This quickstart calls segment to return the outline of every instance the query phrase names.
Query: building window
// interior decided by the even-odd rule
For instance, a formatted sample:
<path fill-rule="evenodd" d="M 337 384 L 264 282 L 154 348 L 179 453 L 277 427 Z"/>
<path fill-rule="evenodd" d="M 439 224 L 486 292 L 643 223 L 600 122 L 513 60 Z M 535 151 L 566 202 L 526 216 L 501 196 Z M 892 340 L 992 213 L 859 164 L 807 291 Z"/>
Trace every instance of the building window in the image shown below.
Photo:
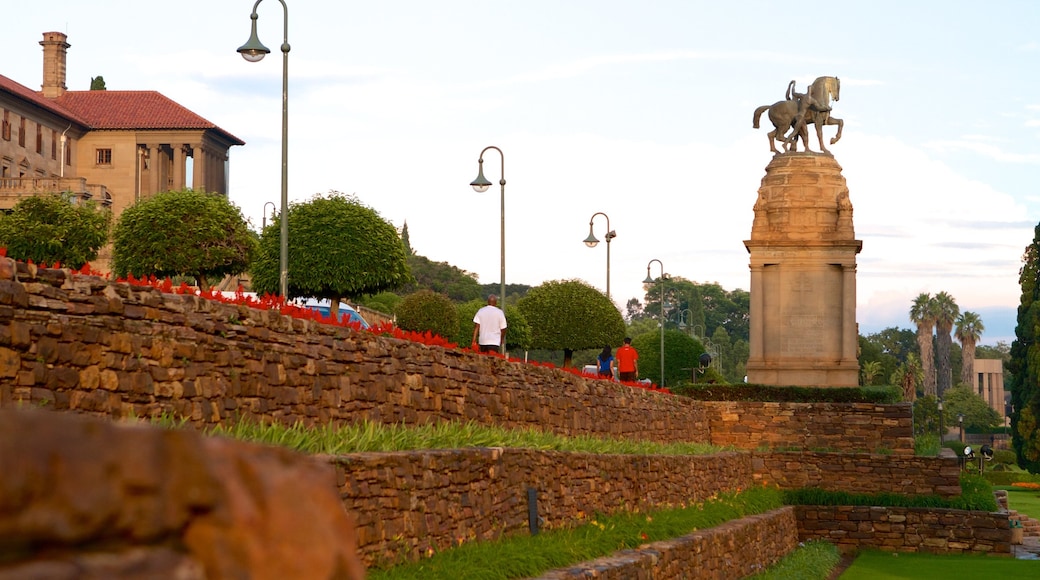
<path fill-rule="evenodd" d="M 43 148 L 43 135 L 42 126 L 38 122 L 36 125 L 36 154 L 42 154 Z"/>
<path fill-rule="evenodd" d="M 111 149 L 97 149 L 96 152 L 97 165 L 111 165 L 112 161 L 112 153 Z"/>
<path fill-rule="evenodd" d="M 71 161 L 72 151 L 71 143 L 67 140 L 63 148 L 64 152 L 64 161 L 65 165 L 71 165 Z"/>
<path fill-rule="evenodd" d="M 51 156 L 52 160 L 57 160 L 57 151 L 58 135 L 56 130 L 51 130 Z"/>
<path fill-rule="evenodd" d="M 0 130 L 3 140 L 10 141 L 11 139 L 11 126 L 9 116 L 9 111 L 5 110 L 3 113 L 2 126 L 2 130 Z"/>
<path fill-rule="evenodd" d="M 18 145 L 24 148 L 25 144 L 26 122 L 24 117 L 20 119 L 19 134 Z"/>

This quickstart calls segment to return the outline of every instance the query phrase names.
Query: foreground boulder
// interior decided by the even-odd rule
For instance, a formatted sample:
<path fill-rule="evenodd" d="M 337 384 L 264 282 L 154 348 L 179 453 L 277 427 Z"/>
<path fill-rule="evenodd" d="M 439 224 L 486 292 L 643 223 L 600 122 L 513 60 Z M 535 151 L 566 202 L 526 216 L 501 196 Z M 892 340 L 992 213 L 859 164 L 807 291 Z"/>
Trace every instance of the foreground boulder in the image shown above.
<path fill-rule="evenodd" d="M 0 579 L 172 578 L 183 579 L 361 579 L 365 573 L 356 553 L 355 532 L 336 491 L 334 472 L 325 464 L 288 450 L 202 436 L 191 431 L 111 423 L 79 416 L 37 411 L 0 411 Z"/>

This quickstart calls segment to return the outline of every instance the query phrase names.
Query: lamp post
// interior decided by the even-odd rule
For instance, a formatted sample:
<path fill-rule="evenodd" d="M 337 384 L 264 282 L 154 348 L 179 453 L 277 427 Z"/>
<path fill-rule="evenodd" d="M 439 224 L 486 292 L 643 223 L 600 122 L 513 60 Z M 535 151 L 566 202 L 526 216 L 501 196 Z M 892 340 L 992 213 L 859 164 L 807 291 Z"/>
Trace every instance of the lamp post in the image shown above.
<path fill-rule="evenodd" d="M 283 7 L 284 21 L 283 43 L 280 48 L 283 55 L 282 94 L 282 116 L 280 225 L 279 288 L 280 295 L 284 298 L 288 298 L 288 215 L 287 211 L 288 199 L 288 94 L 287 90 L 288 72 L 288 56 L 290 49 L 288 41 L 288 15 L 285 0 L 278 0 Z M 236 49 L 247 62 L 258 62 L 271 51 L 259 41 L 256 29 L 256 22 L 258 18 L 257 7 L 264 0 L 256 0 L 250 15 L 251 23 L 251 32 L 247 43 Z"/>
<path fill-rule="evenodd" d="M 959 413 L 958 416 L 959 432 L 960 430 L 959 437 L 960 443 L 964 443 L 965 439 L 964 434 L 964 427 L 963 423 L 964 417 L 963 413 Z"/>
<path fill-rule="evenodd" d="M 606 295 L 609 301 L 611 296 L 610 289 L 610 242 L 616 237 L 616 233 L 610 227 L 609 217 L 604 212 L 597 212 L 592 215 L 589 222 L 590 230 L 588 237 L 584 241 L 586 246 L 592 248 L 598 246 L 599 240 L 593 235 L 593 223 L 594 219 L 597 215 L 601 215 L 606 219 L 607 225 L 607 232 L 605 235 L 605 240 L 607 244 L 606 288 Z"/>
<path fill-rule="evenodd" d="M 275 209 L 275 204 L 269 201 L 264 203 L 264 207 L 262 219 L 262 229 L 266 228 L 267 212 L 266 208 L 269 204 L 272 208 L 272 214 Z"/>
<path fill-rule="evenodd" d="M 483 154 L 492 148 L 499 153 L 501 161 L 501 177 L 499 181 L 501 194 L 500 242 L 500 274 L 501 294 L 500 298 L 503 312 L 506 304 L 505 259 L 505 189 L 506 181 L 504 175 L 504 154 L 497 146 L 488 146 L 482 150 L 478 159 L 478 177 L 470 184 L 476 192 L 481 193 L 485 192 L 491 187 L 492 183 L 486 179 L 483 173 Z M 500 346 L 501 353 L 505 353 L 506 349 L 505 340 Z"/>
<path fill-rule="evenodd" d="M 662 262 L 658 259 L 652 259 L 647 266 L 647 276 L 643 283 L 646 284 L 652 284 L 653 280 L 650 275 L 650 270 L 652 262 L 656 262 L 660 265 L 661 271 L 660 281 L 661 287 L 660 318 L 661 331 L 660 329 L 660 387 L 665 387 L 664 342 L 664 327 L 665 323 L 664 314 L 664 284 L 665 276 Z"/>

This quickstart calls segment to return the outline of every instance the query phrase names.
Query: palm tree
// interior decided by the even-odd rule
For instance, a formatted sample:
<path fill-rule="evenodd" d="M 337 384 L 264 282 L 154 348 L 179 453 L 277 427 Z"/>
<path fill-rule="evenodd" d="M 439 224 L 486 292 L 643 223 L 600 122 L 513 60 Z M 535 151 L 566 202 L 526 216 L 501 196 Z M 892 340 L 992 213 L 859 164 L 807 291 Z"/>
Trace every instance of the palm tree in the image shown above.
<path fill-rule="evenodd" d="M 951 387 L 952 379 L 950 356 L 952 341 L 951 333 L 954 323 L 961 312 L 953 297 L 944 291 L 937 294 L 934 299 L 935 307 L 937 385 L 937 391 L 940 398 L 947 389 Z"/>
<path fill-rule="evenodd" d="M 921 366 L 924 371 L 924 395 L 936 396 L 936 376 L 934 362 L 932 333 L 935 323 L 935 316 L 933 300 L 929 293 L 922 293 L 914 299 L 910 312 L 910 320 L 917 326 L 917 340 L 920 352 Z"/>
<path fill-rule="evenodd" d="M 882 370 L 882 364 L 878 361 L 866 361 L 861 365 L 862 385 L 865 386 L 870 386 Z"/>
<path fill-rule="evenodd" d="M 969 386 L 974 390 L 975 384 L 974 366 L 976 345 L 985 329 L 981 319 L 977 313 L 966 311 L 956 320 L 955 335 L 962 346 L 962 366 L 960 382 Z"/>

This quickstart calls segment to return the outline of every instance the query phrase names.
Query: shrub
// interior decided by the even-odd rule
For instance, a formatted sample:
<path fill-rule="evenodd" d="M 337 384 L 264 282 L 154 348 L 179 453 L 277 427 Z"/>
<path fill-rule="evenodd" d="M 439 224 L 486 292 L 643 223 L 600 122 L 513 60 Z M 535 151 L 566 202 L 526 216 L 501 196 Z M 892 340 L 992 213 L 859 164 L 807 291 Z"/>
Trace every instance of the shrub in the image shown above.
<path fill-rule="evenodd" d="M 1003 449 L 994 450 L 992 462 L 996 464 L 1015 465 L 1017 461 L 1014 451 Z"/>
<path fill-rule="evenodd" d="M 450 339 L 456 337 L 458 333 L 458 320 L 455 304 L 445 295 L 424 289 L 405 297 L 396 308 L 397 326 L 403 330 L 419 332 L 429 332 Z"/>
<path fill-rule="evenodd" d="M 865 506 L 943 508 L 969 510 L 996 511 L 997 507 L 989 481 L 981 475 L 964 472 L 960 475 L 961 496 L 946 499 L 936 494 L 924 495 L 909 495 L 893 493 L 862 494 L 825 490 L 818 488 L 802 488 L 783 491 L 783 502 L 789 505 L 818 505 Z"/>
<path fill-rule="evenodd" d="M 697 400 L 714 401 L 800 402 L 805 403 L 823 402 L 842 403 L 868 403 L 885 404 L 896 403 L 901 400 L 901 390 L 895 387 L 876 387 L 866 388 L 856 387 L 834 388 L 786 387 L 746 384 L 724 385 L 714 385 L 697 383 L 686 388 L 683 394 Z"/>

